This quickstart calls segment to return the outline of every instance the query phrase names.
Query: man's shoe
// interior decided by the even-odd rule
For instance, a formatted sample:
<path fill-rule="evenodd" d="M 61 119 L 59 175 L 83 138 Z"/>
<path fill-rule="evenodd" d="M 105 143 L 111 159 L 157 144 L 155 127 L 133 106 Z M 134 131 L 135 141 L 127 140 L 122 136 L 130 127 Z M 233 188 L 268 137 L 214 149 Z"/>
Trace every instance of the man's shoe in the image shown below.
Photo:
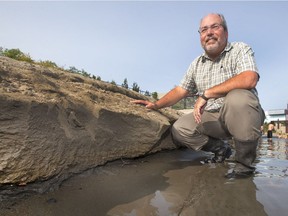
<path fill-rule="evenodd" d="M 232 155 L 232 151 L 230 147 L 227 143 L 222 143 L 224 144 L 220 147 L 216 147 L 218 148 L 213 149 L 212 153 L 214 153 L 214 157 L 205 159 L 204 162 L 207 163 L 220 163 L 224 162 L 224 160 L 228 158 Z"/>
<path fill-rule="evenodd" d="M 234 168 L 229 170 L 225 175 L 226 178 L 233 179 L 247 178 L 253 176 L 256 172 L 256 171 L 255 167 L 247 166 L 238 162 L 236 162 L 236 164 Z"/>
<path fill-rule="evenodd" d="M 215 156 L 211 159 L 216 163 L 220 163 L 224 162 L 224 160 L 228 158 L 232 155 L 232 151 L 229 145 L 225 143 L 223 147 L 221 147 L 218 151 L 214 152 Z"/>
<path fill-rule="evenodd" d="M 219 139 L 211 138 L 210 136 L 208 143 L 201 149 L 205 151 L 214 153 L 214 156 L 210 158 L 205 159 L 204 162 L 207 163 L 220 163 L 224 162 L 224 160 L 228 158 L 232 155 L 232 151 L 228 143 L 223 141 Z"/>

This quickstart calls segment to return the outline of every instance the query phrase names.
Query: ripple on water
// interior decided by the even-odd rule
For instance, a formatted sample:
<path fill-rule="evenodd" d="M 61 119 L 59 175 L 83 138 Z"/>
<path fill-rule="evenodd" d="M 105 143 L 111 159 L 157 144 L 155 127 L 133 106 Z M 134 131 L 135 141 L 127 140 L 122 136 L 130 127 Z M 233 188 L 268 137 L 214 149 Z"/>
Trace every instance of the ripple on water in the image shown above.
<path fill-rule="evenodd" d="M 257 169 L 257 173 L 254 178 L 254 182 L 257 188 L 256 196 L 258 201 L 264 206 L 265 212 L 269 215 L 287 215 L 288 207 L 287 208 L 288 176 L 288 140 L 282 139 L 275 139 L 274 138 L 272 142 L 268 142 L 267 139 L 263 139 L 259 144 L 258 154 L 256 167 Z"/>
<path fill-rule="evenodd" d="M 288 160 L 287 162 L 288 156 L 288 144 L 287 140 L 283 139 L 275 139 L 274 138 L 272 142 L 268 142 L 267 139 L 263 140 L 259 143 L 257 163 L 256 165 L 257 169 L 257 173 L 255 177 L 268 177 L 266 178 L 276 177 L 280 178 L 283 177 L 287 177 L 288 173 Z"/>

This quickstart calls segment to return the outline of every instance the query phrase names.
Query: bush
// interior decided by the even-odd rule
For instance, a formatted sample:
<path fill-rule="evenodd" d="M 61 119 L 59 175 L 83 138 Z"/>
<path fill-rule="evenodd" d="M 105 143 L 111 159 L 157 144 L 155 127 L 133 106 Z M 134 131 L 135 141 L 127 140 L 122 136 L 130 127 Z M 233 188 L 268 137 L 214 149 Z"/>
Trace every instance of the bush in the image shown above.
<path fill-rule="evenodd" d="M 5 56 L 16 60 L 23 61 L 31 63 L 34 63 L 34 59 L 33 61 L 29 55 L 24 53 L 18 49 L 4 49 L 6 50 L 2 51 L 2 54 Z"/>
<path fill-rule="evenodd" d="M 36 64 L 38 64 L 45 67 L 58 68 L 59 68 L 56 63 L 55 63 L 51 61 L 47 60 L 45 61 L 41 61 Z"/>

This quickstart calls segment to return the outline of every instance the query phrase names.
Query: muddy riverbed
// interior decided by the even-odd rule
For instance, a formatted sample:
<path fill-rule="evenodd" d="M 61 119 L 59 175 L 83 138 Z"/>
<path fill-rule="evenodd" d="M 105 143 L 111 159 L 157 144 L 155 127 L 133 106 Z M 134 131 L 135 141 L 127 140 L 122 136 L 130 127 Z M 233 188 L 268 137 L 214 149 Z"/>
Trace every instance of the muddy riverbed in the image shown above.
<path fill-rule="evenodd" d="M 257 172 L 255 176 L 243 179 L 225 179 L 224 174 L 234 165 L 232 160 L 221 164 L 202 164 L 201 160 L 206 156 L 204 152 L 194 152 L 188 149 L 182 149 L 164 152 L 133 160 L 119 160 L 72 177 L 64 182 L 59 189 L 44 194 L 32 195 L 24 198 L 2 202 L 0 211 L 0 215 L 11 216 L 19 215 L 24 216 L 122 216 L 170 216 L 179 215 L 184 216 L 221 215 L 246 216 L 244 215 L 259 216 L 265 215 L 278 216 L 287 215 L 288 209 L 287 201 L 288 195 L 288 140 L 275 138 L 271 143 L 264 137 L 259 145 L 258 156 L 256 162 Z"/>

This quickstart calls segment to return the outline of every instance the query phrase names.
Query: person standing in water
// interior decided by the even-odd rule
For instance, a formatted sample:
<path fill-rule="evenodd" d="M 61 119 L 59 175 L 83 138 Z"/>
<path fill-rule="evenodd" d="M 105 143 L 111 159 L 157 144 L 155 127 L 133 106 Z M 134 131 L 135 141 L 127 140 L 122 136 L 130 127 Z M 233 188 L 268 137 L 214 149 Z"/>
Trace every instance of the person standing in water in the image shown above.
<path fill-rule="evenodd" d="M 274 122 L 272 121 L 268 124 L 267 137 L 268 141 L 272 141 L 274 126 Z"/>

